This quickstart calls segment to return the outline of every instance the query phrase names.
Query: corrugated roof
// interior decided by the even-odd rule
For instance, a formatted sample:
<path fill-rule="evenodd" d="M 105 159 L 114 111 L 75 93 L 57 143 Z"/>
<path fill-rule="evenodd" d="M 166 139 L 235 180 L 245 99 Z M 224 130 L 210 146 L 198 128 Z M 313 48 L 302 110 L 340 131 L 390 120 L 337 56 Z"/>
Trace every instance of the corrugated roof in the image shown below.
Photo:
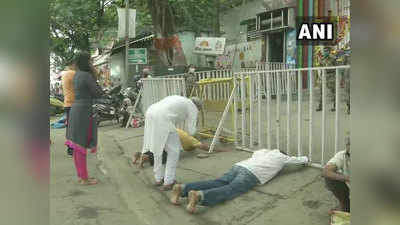
<path fill-rule="evenodd" d="M 111 52 L 108 52 L 108 53 L 94 57 L 93 62 L 93 66 L 97 66 L 107 63 L 111 54 Z"/>
<path fill-rule="evenodd" d="M 154 38 L 154 34 L 153 34 L 137 39 L 135 39 L 129 42 L 129 45 L 139 42 L 144 41 L 150 40 Z M 114 51 L 120 48 L 125 47 L 125 42 L 123 42 L 117 45 L 117 46 L 112 48 L 112 51 Z"/>

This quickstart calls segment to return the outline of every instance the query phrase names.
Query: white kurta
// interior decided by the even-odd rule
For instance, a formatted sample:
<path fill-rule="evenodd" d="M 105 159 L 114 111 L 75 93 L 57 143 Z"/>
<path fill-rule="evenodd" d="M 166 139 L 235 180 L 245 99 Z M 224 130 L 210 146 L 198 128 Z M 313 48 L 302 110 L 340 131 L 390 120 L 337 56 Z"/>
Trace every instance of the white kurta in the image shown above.
<path fill-rule="evenodd" d="M 161 156 L 170 132 L 176 132 L 176 125 L 179 123 L 185 122 L 185 129 L 190 135 L 194 135 L 196 129 L 198 110 L 195 104 L 188 98 L 180 96 L 169 96 L 152 105 L 147 109 L 145 117 L 144 140 L 142 153 L 150 151 L 155 155 Z"/>

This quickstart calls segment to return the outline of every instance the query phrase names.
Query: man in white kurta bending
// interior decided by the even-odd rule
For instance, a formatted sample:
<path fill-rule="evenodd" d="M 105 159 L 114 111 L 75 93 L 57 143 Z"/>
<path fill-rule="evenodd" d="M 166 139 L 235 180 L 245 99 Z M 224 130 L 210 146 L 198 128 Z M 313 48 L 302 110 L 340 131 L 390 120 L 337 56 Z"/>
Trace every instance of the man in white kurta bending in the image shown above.
<path fill-rule="evenodd" d="M 201 99 L 193 98 L 189 99 L 181 96 L 169 96 L 150 106 L 147 110 L 145 116 L 144 141 L 142 152 L 142 154 L 149 151 L 153 153 L 154 157 L 154 169 L 153 169 L 157 186 L 164 185 L 161 190 L 170 190 L 174 184 L 177 164 L 179 159 L 179 155 L 182 148 L 179 136 L 176 129 L 176 125 L 185 122 L 185 130 L 191 135 L 195 134 L 198 114 L 202 107 Z M 162 155 L 164 149 L 168 154 L 166 164 L 164 167 L 162 163 Z"/>

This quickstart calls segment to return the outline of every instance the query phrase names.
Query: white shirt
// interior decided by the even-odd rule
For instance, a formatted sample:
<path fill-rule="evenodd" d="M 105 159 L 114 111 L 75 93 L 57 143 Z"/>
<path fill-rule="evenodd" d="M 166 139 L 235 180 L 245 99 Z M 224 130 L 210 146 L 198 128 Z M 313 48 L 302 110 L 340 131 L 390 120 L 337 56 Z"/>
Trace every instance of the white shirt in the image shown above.
<path fill-rule="evenodd" d="M 194 103 L 188 98 L 180 96 L 169 96 L 152 105 L 147 109 L 145 117 L 144 142 L 143 152 L 150 151 L 161 155 L 168 137 L 169 133 L 174 132 L 176 133 L 176 125 L 185 121 L 185 129 L 190 135 L 194 135 L 196 129 L 198 110 Z"/>
<path fill-rule="evenodd" d="M 335 156 L 328 161 L 327 165 L 335 165 L 337 168 L 337 172 L 346 176 L 350 176 L 350 155 L 349 157 L 346 153 L 346 150 L 344 150 L 336 153 Z M 349 185 L 347 182 L 346 184 L 349 186 Z"/>
<path fill-rule="evenodd" d="M 248 159 L 235 164 L 236 165 L 243 167 L 247 169 L 257 177 L 261 184 L 264 184 L 270 180 L 287 164 L 303 164 L 308 162 L 308 158 L 304 156 L 302 157 L 290 157 L 286 155 L 281 153 L 278 149 L 272 150 L 263 149 L 254 152 L 251 158 Z"/>

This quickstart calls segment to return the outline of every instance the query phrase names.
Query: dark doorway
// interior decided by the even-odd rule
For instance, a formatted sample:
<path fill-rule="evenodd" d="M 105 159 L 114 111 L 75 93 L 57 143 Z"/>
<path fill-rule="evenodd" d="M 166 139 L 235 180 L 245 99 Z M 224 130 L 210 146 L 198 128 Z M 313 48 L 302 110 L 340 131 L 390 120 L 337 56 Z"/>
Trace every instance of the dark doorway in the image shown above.
<path fill-rule="evenodd" d="M 283 37 L 284 32 L 276 32 L 274 33 L 269 33 L 269 44 L 268 42 L 269 50 L 268 61 L 271 62 L 284 62 L 284 35 Z"/>

